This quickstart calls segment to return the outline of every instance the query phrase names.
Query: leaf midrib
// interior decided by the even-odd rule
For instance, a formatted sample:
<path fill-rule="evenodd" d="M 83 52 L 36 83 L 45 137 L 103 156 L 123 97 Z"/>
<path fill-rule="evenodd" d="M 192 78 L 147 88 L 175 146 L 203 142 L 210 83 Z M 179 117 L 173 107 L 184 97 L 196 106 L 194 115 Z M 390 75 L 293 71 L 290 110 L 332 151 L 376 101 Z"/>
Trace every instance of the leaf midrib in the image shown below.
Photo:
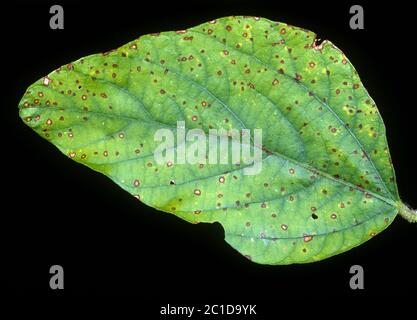
<path fill-rule="evenodd" d="M 374 192 L 357 186 L 351 183 L 338 178 L 336 178 L 327 173 L 309 165 L 300 162 L 294 159 L 275 151 L 271 150 L 265 150 L 269 153 L 277 157 L 284 159 L 310 172 L 333 181 L 347 186 L 355 189 L 361 192 L 367 193 L 380 200 L 392 206 L 396 206 L 396 202 L 391 198 L 387 198 L 381 195 Z M 95 81 L 96 80 L 104 81 L 110 85 L 116 88 L 121 88 L 119 84 L 100 78 L 95 77 Z M 136 96 L 129 92 L 129 96 L 143 106 L 143 102 Z M 207 176 L 200 179 L 196 179 L 193 181 L 197 181 L 210 178 L 216 176 L 218 174 L 211 176 Z M 71 71 L 75 71 L 86 76 L 91 77 L 91 76 L 81 71 L 75 69 Z M 188 80 L 188 77 L 184 76 L 184 80 Z M 114 117 L 119 117 L 119 115 L 110 115 Z M 161 124 L 159 121 L 155 121 L 155 123 Z M 241 121 L 245 128 L 247 128 L 242 121 Z M 117 161 L 112 163 L 117 165 Z M 207 88 L 206 91 L 210 92 Z M 108 114 L 107 112 L 103 114 Z M 158 186 L 154 188 L 161 187 Z M 219 100 L 221 99 L 217 97 Z M 206 132 L 202 129 L 206 134 Z M 213 93 L 210 94 L 214 95 Z"/>

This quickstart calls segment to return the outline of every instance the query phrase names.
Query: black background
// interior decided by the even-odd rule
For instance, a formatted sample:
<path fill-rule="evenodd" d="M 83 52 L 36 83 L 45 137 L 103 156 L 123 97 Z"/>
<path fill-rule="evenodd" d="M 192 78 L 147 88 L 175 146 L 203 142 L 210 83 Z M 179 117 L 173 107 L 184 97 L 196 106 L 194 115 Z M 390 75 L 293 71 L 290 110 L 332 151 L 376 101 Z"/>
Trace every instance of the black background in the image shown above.
<path fill-rule="evenodd" d="M 258 1 L 226 1 L 214 3 L 189 4 L 185 1 L 168 4 L 155 1 L 127 3 L 122 1 L 109 3 L 103 1 L 97 4 L 56 2 L 63 5 L 65 13 L 65 30 L 49 29 L 49 8 L 54 3 L 9 5 L 2 8 L 2 104 L 1 108 L 3 179 L 1 222 L 5 255 L 1 261 L 7 268 L 7 287 L 11 293 L 42 296 L 101 295 L 139 295 L 144 307 L 157 314 L 159 305 L 166 303 L 259 303 L 260 307 L 274 309 L 276 300 L 283 296 L 307 297 L 313 294 L 362 296 L 379 295 L 415 295 L 417 287 L 415 249 L 417 238 L 416 226 L 398 217 L 388 229 L 372 240 L 353 250 L 320 262 L 306 265 L 272 266 L 257 265 L 245 259 L 223 241 L 223 230 L 219 224 L 191 225 L 169 214 L 159 212 L 143 205 L 102 175 L 68 159 L 50 144 L 25 126 L 18 116 L 17 103 L 29 85 L 55 68 L 89 54 L 107 51 L 147 33 L 187 28 L 222 16 L 242 14 L 260 16 L 313 30 L 323 39 L 329 39 L 345 52 L 358 71 L 365 85 L 377 104 L 386 124 L 388 139 L 402 199 L 412 207 L 417 208 L 415 146 L 415 83 L 410 76 L 415 70 L 415 50 L 410 48 L 415 38 L 411 6 L 397 1 L 389 6 L 362 2 L 365 12 L 365 30 L 349 29 L 349 7 L 355 3 L 336 3 L 266 2 Z M 65 289 L 53 291 L 49 287 L 49 267 L 55 264 L 63 265 L 65 272 Z M 349 286 L 349 267 L 354 264 L 362 265 L 365 271 L 365 290 L 351 290 Z"/>

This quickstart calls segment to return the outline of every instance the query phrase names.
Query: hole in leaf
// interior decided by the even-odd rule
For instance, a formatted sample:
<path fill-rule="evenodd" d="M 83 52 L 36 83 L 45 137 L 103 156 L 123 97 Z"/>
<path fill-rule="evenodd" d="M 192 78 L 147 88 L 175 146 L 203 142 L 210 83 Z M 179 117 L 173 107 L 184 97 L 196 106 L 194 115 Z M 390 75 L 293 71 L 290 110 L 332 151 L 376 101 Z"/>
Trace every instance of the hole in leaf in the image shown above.
<path fill-rule="evenodd" d="M 314 212 L 311 216 L 313 220 L 314 218 L 314 220 L 318 219 L 318 217 Z"/>
<path fill-rule="evenodd" d="M 316 46 L 320 46 L 323 42 L 325 40 L 321 38 L 317 35 L 314 41 L 314 45 Z"/>
<path fill-rule="evenodd" d="M 170 185 L 175 185 L 176 184 L 174 180 L 170 180 Z"/>

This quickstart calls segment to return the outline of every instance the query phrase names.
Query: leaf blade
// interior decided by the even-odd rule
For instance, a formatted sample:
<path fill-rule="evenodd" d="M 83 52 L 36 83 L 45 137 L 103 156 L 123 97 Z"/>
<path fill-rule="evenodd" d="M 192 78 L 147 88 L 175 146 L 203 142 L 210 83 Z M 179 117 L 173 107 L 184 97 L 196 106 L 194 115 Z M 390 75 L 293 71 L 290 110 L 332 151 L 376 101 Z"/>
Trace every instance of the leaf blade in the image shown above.
<path fill-rule="evenodd" d="M 399 199 L 385 135 L 385 127 L 373 101 L 362 84 L 354 68 L 340 50 L 327 41 L 315 47 L 315 33 L 264 19 L 244 17 L 227 17 L 183 31 L 146 35 L 112 52 L 83 58 L 54 72 L 30 87 L 20 104 L 21 117 L 40 134 L 72 158 L 108 176 L 123 188 L 151 206 L 172 213 L 191 222 L 220 222 L 225 229 L 226 241 L 243 254 L 260 263 L 277 264 L 311 262 L 345 251 L 365 241 L 388 226 L 396 215 Z M 188 128 L 202 128 L 207 132 L 209 128 L 262 128 L 264 134 L 263 169 L 257 177 L 243 176 L 241 167 L 233 165 L 197 165 L 179 169 L 175 166 L 158 166 L 150 160 L 154 148 L 153 133 L 160 128 L 174 129 L 177 120 L 184 120 Z M 196 197 L 194 190 L 202 193 Z"/>

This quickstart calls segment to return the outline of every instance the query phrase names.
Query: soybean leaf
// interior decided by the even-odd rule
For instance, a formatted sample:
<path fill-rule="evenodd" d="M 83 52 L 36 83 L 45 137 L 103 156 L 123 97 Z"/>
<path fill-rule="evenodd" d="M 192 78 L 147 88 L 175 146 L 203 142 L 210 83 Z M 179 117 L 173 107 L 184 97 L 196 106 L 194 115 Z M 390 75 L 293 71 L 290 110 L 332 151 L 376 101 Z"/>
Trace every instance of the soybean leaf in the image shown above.
<path fill-rule="evenodd" d="M 348 250 L 366 241 L 386 228 L 399 212 L 410 221 L 416 221 L 415 213 L 403 205 L 399 197 L 386 139 L 384 125 L 374 101 L 364 87 L 355 69 L 344 54 L 328 40 L 318 44 L 314 32 L 261 18 L 240 16 L 222 18 L 185 30 L 145 35 L 113 51 L 91 55 L 59 68 L 30 86 L 19 104 L 20 115 L 28 125 L 72 159 L 106 175 L 121 187 L 149 206 L 174 214 L 192 223 L 219 222 L 224 228 L 226 242 L 254 262 L 265 264 L 287 264 L 317 261 Z M 155 135 L 161 128 L 182 136 L 185 129 L 202 129 L 207 139 L 211 129 L 239 130 L 250 129 L 252 138 L 255 129 L 262 129 L 262 145 L 251 144 L 251 153 L 261 152 L 261 170 L 256 174 L 245 174 L 246 163 L 243 155 L 235 162 L 227 151 L 225 163 L 210 163 L 204 156 L 194 163 L 178 164 L 178 153 L 192 146 L 192 141 L 175 140 L 174 147 L 165 152 L 174 157 L 161 164 L 155 160 L 154 154 L 160 142 L 155 141 Z M 215 159 L 222 154 L 216 151 Z"/>

